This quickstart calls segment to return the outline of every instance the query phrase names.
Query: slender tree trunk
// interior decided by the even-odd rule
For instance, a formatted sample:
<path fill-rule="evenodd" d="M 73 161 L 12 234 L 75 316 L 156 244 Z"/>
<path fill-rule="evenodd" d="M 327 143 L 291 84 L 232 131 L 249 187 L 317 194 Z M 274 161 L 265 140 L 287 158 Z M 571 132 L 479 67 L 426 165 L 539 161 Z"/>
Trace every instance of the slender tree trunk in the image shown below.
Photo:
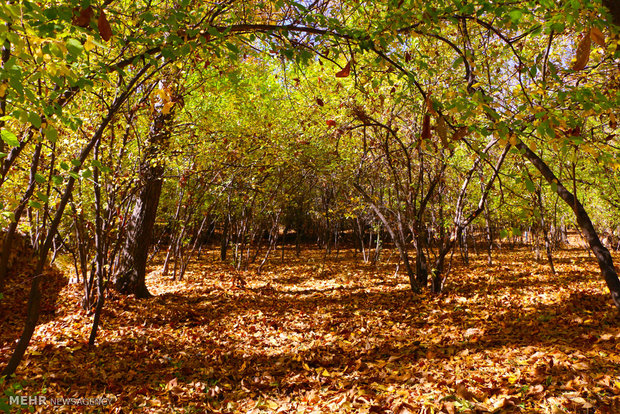
<path fill-rule="evenodd" d="M 36 180 L 35 178 L 38 167 L 42 144 L 40 143 L 36 146 L 31 165 L 30 175 L 28 187 L 23 195 L 19 205 L 15 210 L 13 220 L 10 224 L 5 236 L 0 257 L 0 292 L 4 291 L 4 286 L 8 270 L 9 258 L 13 239 L 17 230 L 17 226 L 22 215 L 33 193 L 36 186 Z"/>
<path fill-rule="evenodd" d="M 416 278 L 416 275 L 411 266 L 408 254 L 402 236 L 402 223 L 399 216 L 399 222 L 398 235 L 379 208 L 374 202 L 370 196 L 366 193 L 362 187 L 357 184 L 353 184 L 357 190 L 371 207 L 377 216 L 381 221 L 390 235 L 399 253 L 400 259 L 404 266 L 408 276 L 411 290 L 415 293 L 420 292 L 420 286 Z"/>
<path fill-rule="evenodd" d="M 171 235 L 162 271 L 162 276 L 167 276 L 168 272 L 170 259 L 174 248 L 176 244 L 176 238 L 177 224 L 180 216 L 180 212 L 184 195 L 184 191 L 185 190 L 181 189 L 174 218 L 173 219 L 170 227 Z"/>
<path fill-rule="evenodd" d="M 490 212 L 488 204 L 488 200 L 484 206 L 484 211 L 486 231 L 486 236 L 488 244 L 487 247 L 487 262 L 489 266 L 493 263 L 492 259 L 493 241 L 493 232 L 491 222 Z"/>
<path fill-rule="evenodd" d="M 227 215 L 224 220 L 224 225 L 220 242 L 220 259 L 221 261 L 225 261 L 227 256 L 229 232 L 230 220 L 230 219 L 228 215 Z"/>
<path fill-rule="evenodd" d="M 510 144 L 504 148 L 495 165 L 493 173 L 483 190 L 476 209 L 469 214 L 466 218 L 463 216 L 464 202 L 470 180 L 474 171 L 477 167 L 477 163 L 481 161 L 479 157 L 470 170 L 461 188 L 461 192 L 457 201 L 457 206 L 455 210 L 454 226 L 450 234 L 445 234 L 441 239 L 441 245 L 439 249 L 432 274 L 431 291 L 437 294 L 442 292 L 448 273 L 444 274 L 445 260 L 446 255 L 451 251 L 457 241 L 461 238 L 463 230 L 470 225 L 475 218 L 483 211 L 486 202 L 491 189 L 510 148 Z M 486 147 L 485 152 L 493 146 L 494 141 Z"/>
<path fill-rule="evenodd" d="M 414 236 L 416 255 L 416 277 L 418 284 L 422 287 L 426 287 L 428 283 L 428 265 L 426 257 L 424 251 L 424 243 L 423 238 L 419 233 Z"/>
<path fill-rule="evenodd" d="M 3 43 L 0 59 L 1 59 L 0 67 L 5 70 L 5 66 L 9 59 L 11 55 L 11 43 L 7 38 Z M 0 114 L 6 114 L 7 100 L 6 93 L 0 98 Z M 5 144 L 3 140 L 0 140 L 0 152 L 5 152 Z M 6 22 L 5 28 L 8 33 L 11 29 L 11 24 Z M 5 127 L 5 120 L 0 120 L 0 130 Z M 8 82 L 6 79 L 4 82 Z"/>
<path fill-rule="evenodd" d="M 6 367 L 0 372 L 0 376 L 10 376 L 14 374 L 26 351 L 37 324 L 40 313 L 41 294 L 40 281 L 43 276 L 42 272 L 44 268 L 49 250 L 56 233 L 75 184 L 75 176 L 70 176 L 48 231 L 45 241 L 40 249 L 38 261 L 34 271 L 28 303 L 27 317 L 24 328 Z M 72 169 L 73 174 L 77 175 L 88 156 L 101 137 L 106 128 L 127 98 L 138 80 L 144 75 L 150 66 L 146 64 L 134 77 L 129 83 L 126 91 L 116 97 L 99 127 L 89 142 L 82 150 L 78 159 L 79 164 Z"/>
<path fill-rule="evenodd" d="M 106 249 L 103 238 L 103 224 L 101 206 L 101 194 L 99 176 L 99 170 L 95 169 L 93 173 L 95 200 L 95 223 L 96 227 L 95 236 L 96 262 L 96 269 L 98 294 L 91 332 L 89 338 L 89 347 L 94 345 L 103 307 L 105 300 L 105 291 L 104 278 Z M 94 154 L 95 159 L 98 160 L 99 147 L 100 143 L 99 141 L 95 147 Z"/>
<path fill-rule="evenodd" d="M 560 181 L 551 170 L 548 165 L 523 142 L 519 141 L 516 146 L 521 152 L 539 171 L 548 183 L 556 186 L 556 191 L 560 198 L 573 210 L 578 224 L 589 246 L 596 258 L 600 268 L 601 272 L 610 292 L 614 304 L 620 309 L 620 282 L 614 266 L 612 257 L 607 248 L 603 246 L 593 225 L 588 214 L 579 200 Z"/>

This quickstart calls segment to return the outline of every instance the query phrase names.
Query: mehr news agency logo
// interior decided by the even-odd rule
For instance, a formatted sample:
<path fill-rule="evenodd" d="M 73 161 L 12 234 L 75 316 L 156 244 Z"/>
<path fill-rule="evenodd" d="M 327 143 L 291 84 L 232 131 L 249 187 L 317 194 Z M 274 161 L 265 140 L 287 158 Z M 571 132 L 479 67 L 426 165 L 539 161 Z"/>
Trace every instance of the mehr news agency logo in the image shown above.
<path fill-rule="evenodd" d="M 74 397 L 66 398 L 62 397 L 50 398 L 40 395 L 13 395 L 8 397 L 8 406 L 44 406 L 48 405 L 59 406 L 106 406 L 114 402 L 114 399 L 106 397 L 86 398 L 78 398 Z"/>

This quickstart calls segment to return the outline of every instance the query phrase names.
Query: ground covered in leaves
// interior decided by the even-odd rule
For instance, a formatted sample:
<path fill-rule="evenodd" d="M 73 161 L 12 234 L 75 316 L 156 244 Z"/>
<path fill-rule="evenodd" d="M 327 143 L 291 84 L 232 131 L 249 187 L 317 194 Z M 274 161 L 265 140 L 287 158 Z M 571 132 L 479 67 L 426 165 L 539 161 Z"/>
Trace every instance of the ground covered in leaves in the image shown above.
<path fill-rule="evenodd" d="M 258 275 L 252 271 L 239 275 L 217 260 L 215 251 L 204 255 L 181 282 L 162 277 L 154 265 L 146 283 L 155 297 L 144 301 L 112 294 L 106 301 L 96 347 L 86 346 L 93 317 L 80 309 L 81 287 L 75 284 L 58 287 L 55 312 L 41 321 L 17 377 L 0 385 L 4 392 L 19 395 L 44 395 L 49 398 L 110 398 L 111 404 L 100 410 L 104 412 L 137 412 L 430 413 L 434 412 L 611 413 L 620 413 L 620 316 L 612 305 L 593 258 L 581 249 L 556 252 L 557 277 L 551 275 L 545 263 L 537 263 L 528 248 L 498 252 L 492 266 L 486 264 L 486 256 L 473 256 L 469 266 L 456 262 L 443 295 L 411 294 L 404 275 L 394 275 L 394 263 L 366 264 L 350 250 L 323 260 L 322 251 L 304 250 L 298 259 L 290 252 L 283 263 L 277 257 Z M 0 364 L 4 365 L 21 330 L 7 318 L 2 319 Z M 241 275 L 246 286 L 236 288 L 232 282 Z M 82 407 L 85 412 L 97 411 L 96 407 Z M 77 411 L 76 407 L 64 406 L 65 411 Z M 47 412 L 49 407 L 39 406 L 34 409 Z M 24 306 L 10 312 L 25 312 Z"/>

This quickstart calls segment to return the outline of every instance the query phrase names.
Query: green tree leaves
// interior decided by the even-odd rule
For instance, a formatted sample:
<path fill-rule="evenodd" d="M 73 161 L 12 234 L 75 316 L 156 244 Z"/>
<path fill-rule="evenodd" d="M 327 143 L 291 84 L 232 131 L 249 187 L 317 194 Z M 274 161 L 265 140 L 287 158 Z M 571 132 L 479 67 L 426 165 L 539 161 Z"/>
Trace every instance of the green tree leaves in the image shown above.
<path fill-rule="evenodd" d="M 11 147 L 16 147 L 20 145 L 19 140 L 15 134 L 8 130 L 4 129 L 3 128 L 1 132 L 0 130 L 1 138 L 5 143 Z"/>

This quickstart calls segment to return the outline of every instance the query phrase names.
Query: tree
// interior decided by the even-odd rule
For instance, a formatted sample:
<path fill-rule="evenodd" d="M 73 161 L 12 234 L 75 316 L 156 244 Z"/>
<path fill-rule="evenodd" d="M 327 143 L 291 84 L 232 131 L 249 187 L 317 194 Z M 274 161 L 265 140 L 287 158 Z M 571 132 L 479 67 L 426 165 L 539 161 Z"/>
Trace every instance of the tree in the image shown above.
<path fill-rule="evenodd" d="M 157 96 L 152 98 L 153 113 L 145 149 L 139 168 L 139 187 L 135 206 L 129 220 L 125 244 L 119 258 L 120 262 L 117 272 L 115 283 L 116 289 L 120 292 L 126 294 L 134 294 L 139 298 L 147 298 L 151 296 L 145 284 L 146 268 L 149 251 L 152 241 L 152 235 L 163 182 L 163 175 L 165 168 L 165 155 L 170 139 L 170 125 L 174 117 L 174 107 L 178 100 L 170 82 L 161 81 L 156 92 Z"/>

